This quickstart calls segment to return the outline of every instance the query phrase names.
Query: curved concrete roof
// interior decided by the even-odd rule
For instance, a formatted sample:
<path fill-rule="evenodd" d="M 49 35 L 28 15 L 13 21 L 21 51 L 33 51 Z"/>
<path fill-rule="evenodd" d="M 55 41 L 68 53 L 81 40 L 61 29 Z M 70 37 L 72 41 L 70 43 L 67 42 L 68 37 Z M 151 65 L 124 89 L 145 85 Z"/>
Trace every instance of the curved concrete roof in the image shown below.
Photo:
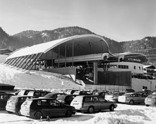
<path fill-rule="evenodd" d="M 138 62 L 144 63 L 142 62 L 147 62 L 148 60 L 146 56 L 147 55 L 145 55 L 141 53 L 134 53 L 126 52 L 125 53 L 113 54 L 119 58 L 120 58 L 120 57 L 124 59 L 128 59 L 132 58 L 136 60 L 136 62 L 138 58 Z"/>
<path fill-rule="evenodd" d="M 83 45 L 88 46 L 86 47 L 84 47 L 86 48 L 82 50 L 86 51 L 84 50 L 88 47 L 88 48 L 89 50 L 89 46 L 90 44 L 88 43 L 95 43 L 93 44 L 92 45 L 92 50 L 91 48 L 92 53 L 90 54 L 93 54 L 93 52 L 98 50 L 99 52 L 100 53 L 109 52 L 109 47 L 106 41 L 100 36 L 92 34 L 86 34 L 84 35 L 78 35 L 70 37 L 60 39 L 39 44 L 28 47 L 22 48 L 14 52 L 9 56 L 8 57 L 7 59 L 18 57 L 19 57 L 35 54 L 41 53 L 45 53 L 49 51 L 57 46 L 58 46 L 69 41 L 75 41 L 79 44 L 80 44 L 82 48 Z M 80 50 L 79 52 L 81 52 Z M 102 50 L 103 49 L 105 50 Z"/>

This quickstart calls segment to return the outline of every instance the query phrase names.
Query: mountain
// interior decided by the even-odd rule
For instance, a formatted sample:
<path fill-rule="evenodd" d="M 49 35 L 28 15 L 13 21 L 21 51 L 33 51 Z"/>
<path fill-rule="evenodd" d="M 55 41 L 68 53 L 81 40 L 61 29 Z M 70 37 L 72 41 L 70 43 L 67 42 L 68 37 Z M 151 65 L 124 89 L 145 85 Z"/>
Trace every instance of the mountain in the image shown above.
<path fill-rule="evenodd" d="M 109 46 L 110 52 L 113 53 L 122 53 L 123 51 L 121 44 L 121 43 L 106 37 L 103 38 L 107 41 L 107 42 Z"/>
<path fill-rule="evenodd" d="M 50 41 L 58 39 L 67 37 L 75 35 L 88 34 L 94 34 L 94 33 L 86 29 L 80 27 L 76 27 L 76 26 L 74 27 L 68 27 L 60 28 L 53 30 L 36 31 L 28 30 L 30 31 L 24 31 L 20 33 L 14 35 L 14 36 L 19 38 L 22 41 L 29 42 L 30 40 L 32 44 L 36 44 Z"/>
<path fill-rule="evenodd" d="M 89 30 L 79 27 L 75 26 L 76 27 L 68 27 L 60 28 L 53 30 L 49 30 L 39 31 L 41 32 L 37 31 L 28 30 L 30 31 L 24 31 L 20 33 L 13 35 L 15 36 L 19 38 L 20 38 L 21 41 L 26 41 L 24 42 L 30 41 L 33 43 L 31 44 L 36 44 L 50 41 L 58 39 L 67 37 L 76 35 L 87 34 L 96 34 L 94 33 Z M 106 37 L 104 37 L 108 43 L 109 47 L 110 45 L 110 51 L 113 52 L 111 53 L 122 52 L 122 49 L 118 49 L 122 47 L 121 46 L 119 42 L 112 40 Z M 115 46 L 117 47 L 114 47 Z"/>
<path fill-rule="evenodd" d="M 76 27 L 68 27 L 60 28 L 53 30 L 36 31 L 30 30 L 21 32 L 12 36 L 9 36 L 0 26 L 0 49 L 8 49 L 12 51 L 16 50 L 17 49 L 22 47 L 29 46 L 36 44 L 37 44 L 54 40 L 71 36 L 75 35 L 88 34 L 94 34 L 94 33 L 86 29 L 80 27 L 74 26 Z"/>
<path fill-rule="evenodd" d="M 138 52 L 147 50 L 152 49 L 156 47 L 156 42 L 155 44 L 156 38 L 156 37 L 146 37 L 140 40 L 130 41 L 126 42 L 128 41 L 124 42 L 121 42 L 123 51 L 134 51 Z"/>
<path fill-rule="evenodd" d="M 138 53 L 142 53 L 146 55 L 149 61 L 153 63 L 155 66 L 156 64 L 156 37 L 145 37 L 145 38 L 138 40 L 130 41 L 122 42 L 120 43 L 122 47 L 123 52 L 129 52 Z"/>
<path fill-rule="evenodd" d="M 7 42 L 8 42 L 10 38 L 8 34 L 0 27 L 0 47 L 1 49 L 6 47 L 7 46 Z"/>
<path fill-rule="evenodd" d="M 30 41 L 26 43 L 26 42 L 21 41 L 18 37 L 8 35 L 0 26 L 0 49 L 7 49 L 13 51 L 19 48 L 24 47 L 32 44 L 31 43 Z"/>
<path fill-rule="evenodd" d="M 54 40 L 71 36 L 75 35 L 88 34 L 96 34 L 91 31 L 87 29 L 76 26 L 72 26 L 74 27 L 65 27 L 52 30 L 36 31 L 30 30 L 21 32 L 12 36 L 8 35 L 0 26 L 0 49 L 8 49 L 12 51 L 19 48 L 32 45 L 50 41 Z M 103 36 L 104 38 L 107 42 L 109 46 L 111 54 L 112 53 L 133 52 L 138 53 L 144 53 L 148 57 L 150 61 L 156 63 L 156 59 L 155 55 L 156 51 L 156 37 L 146 37 L 142 39 L 138 40 L 128 41 L 119 42 Z"/>
<path fill-rule="evenodd" d="M 0 31 L 0 35 L 1 34 L 3 34 L 3 38 L 0 38 L 0 49 L 10 49 L 12 50 L 17 49 L 21 47 L 28 46 L 41 43 L 50 41 L 54 40 L 71 36 L 85 34 L 96 34 L 92 32 L 91 31 L 84 28 L 79 27 L 75 26 L 76 27 L 66 27 L 60 28 L 53 30 L 36 31 L 30 30 L 21 32 L 12 36 L 10 36 L 7 34 L 1 29 L 2 31 L 2 33 Z M 106 37 L 103 38 L 105 38 L 107 42 L 110 47 L 110 51 L 113 53 L 118 53 L 122 52 L 121 46 L 119 42 L 112 40 Z M 3 40 L 4 39 L 6 40 Z M 4 44 L 6 45 L 3 45 Z"/>
<path fill-rule="evenodd" d="M 9 36 L 0 26 L 0 39 L 2 39 L 2 40 L 8 37 Z"/>

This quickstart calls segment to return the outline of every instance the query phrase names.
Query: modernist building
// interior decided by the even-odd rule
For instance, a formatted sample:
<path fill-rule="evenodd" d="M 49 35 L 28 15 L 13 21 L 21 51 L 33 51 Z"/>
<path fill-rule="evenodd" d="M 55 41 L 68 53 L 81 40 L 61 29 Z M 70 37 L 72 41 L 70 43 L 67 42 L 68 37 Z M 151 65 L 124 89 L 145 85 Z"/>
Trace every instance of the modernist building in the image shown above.
<path fill-rule="evenodd" d="M 149 63 L 147 57 L 143 54 L 139 53 L 135 53 L 125 52 L 127 53 L 113 54 L 115 55 L 110 57 L 107 59 L 112 61 L 107 64 L 107 70 L 110 72 L 125 72 L 130 71 L 131 73 L 132 78 L 131 79 L 131 88 L 135 89 L 136 90 L 148 89 L 149 90 L 155 90 L 156 86 L 156 81 L 154 76 L 155 72 L 154 69 L 156 68 L 152 65 L 146 65 Z"/>
<path fill-rule="evenodd" d="M 146 56 L 144 54 L 138 53 L 133 53 L 128 52 L 124 53 L 114 54 L 114 56 L 113 57 L 109 57 L 108 61 L 109 60 L 115 60 L 113 61 L 109 61 L 108 68 L 107 66 L 108 70 L 109 71 L 131 71 L 132 74 L 144 74 L 145 72 L 145 70 L 144 65 L 147 64 L 148 60 Z"/>
<path fill-rule="evenodd" d="M 35 45 L 28 47 L 22 48 L 16 51 L 9 55 L 5 63 L 5 65 L 28 72 L 34 71 L 39 72 L 57 73 L 65 75 L 69 77 L 74 81 L 79 83 L 84 82 L 89 89 L 93 89 L 110 90 L 124 90 L 128 88 L 132 88 L 136 86 L 131 83 L 133 83 L 132 76 L 133 73 L 143 73 L 143 62 L 147 62 L 147 57 L 142 54 L 135 53 L 131 53 L 113 54 L 115 55 L 110 54 L 108 45 L 104 38 L 100 36 L 92 34 L 87 34 L 83 35 L 78 35 L 70 37 L 60 39 L 48 42 Z M 142 89 L 142 85 L 141 83 L 138 83 L 138 90 Z M 153 84 L 154 88 L 155 86 L 154 82 Z M 144 85 L 147 83 L 142 84 Z"/>
<path fill-rule="evenodd" d="M 99 61 L 103 61 L 107 59 L 109 56 L 109 48 L 107 43 L 101 36 L 90 34 L 86 34 L 88 35 L 79 35 L 65 38 L 52 41 L 23 48 L 16 51 L 11 54 L 7 59 L 5 63 L 6 64 L 12 67 L 29 71 L 34 70 L 39 70 L 51 72 L 55 72 L 70 76 L 71 77 L 75 80 L 78 79 L 82 79 L 90 73 L 92 73 L 94 77 L 92 79 L 93 84 L 97 84 L 98 82 L 98 75 L 97 70 Z"/>

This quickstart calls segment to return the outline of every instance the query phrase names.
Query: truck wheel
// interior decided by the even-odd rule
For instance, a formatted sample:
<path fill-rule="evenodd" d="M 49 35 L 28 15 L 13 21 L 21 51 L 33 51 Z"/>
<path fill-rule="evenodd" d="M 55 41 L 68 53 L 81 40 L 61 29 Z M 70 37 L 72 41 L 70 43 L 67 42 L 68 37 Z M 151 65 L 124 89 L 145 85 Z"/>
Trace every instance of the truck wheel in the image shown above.
<path fill-rule="evenodd" d="M 37 111 L 34 115 L 35 120 L 36 119 L 41 119 L 39 118 L 43 117 L 43 114 L 39 111 Z"/>
<path fill-rule="evenodd" d="M 89 113 L 93 113 L 94 111 L 94 107 L 89 107 L 88 110 Z"/>
<path fill-rule="evenodd" d="M 130 100 L 129 104 L 132 105 L 134 104 L 134 100 Z"/>
<path fill-rule="evenodd" d="M 70 111 L 69 109 L 66 113 L 66 117 L 71 117 L 72 115 L 71 109 Z"/>
<path fill-rule="evenodd" d="M 114 105 L 111 105 L 110 107 L 110 111 L 114 111 Z"/>

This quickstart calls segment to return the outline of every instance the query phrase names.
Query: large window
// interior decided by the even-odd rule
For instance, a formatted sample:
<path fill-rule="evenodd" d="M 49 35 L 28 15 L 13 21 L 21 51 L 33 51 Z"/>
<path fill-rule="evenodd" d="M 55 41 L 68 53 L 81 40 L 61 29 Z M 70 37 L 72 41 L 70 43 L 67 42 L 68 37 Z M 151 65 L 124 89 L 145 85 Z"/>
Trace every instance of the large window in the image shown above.
<path fill-rule="evenodd" d="M 108 65 L 108 68 L 114 69 L 117 68 L 117 65 Z"/>
<path fill-rule="evenodd" d="M 128 65 L 118 65 L 118 68 L 124 69 L 128 69 L 129 68 Z"/>
<path fill-rule="evenodd" d="M 134 69 L 136 69 L 136 66 L 134 66 Z"/>

